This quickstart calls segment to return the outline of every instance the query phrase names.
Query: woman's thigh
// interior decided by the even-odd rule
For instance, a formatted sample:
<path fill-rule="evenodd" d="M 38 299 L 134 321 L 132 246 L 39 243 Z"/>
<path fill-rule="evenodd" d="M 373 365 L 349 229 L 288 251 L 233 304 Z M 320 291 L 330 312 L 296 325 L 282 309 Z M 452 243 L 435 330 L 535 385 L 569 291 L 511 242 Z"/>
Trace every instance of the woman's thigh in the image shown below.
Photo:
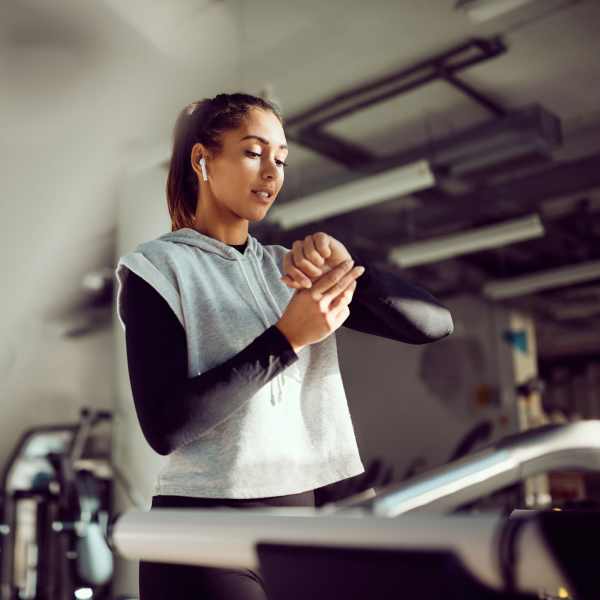
<path fill-rule="evenodd" d="M 139 572 L 139 584 L 140 600 L 268 600 L 259 575 L 253 571 L 246 569 L 239 570 L 196 566 L 156 563 L 140 561 Z"/>

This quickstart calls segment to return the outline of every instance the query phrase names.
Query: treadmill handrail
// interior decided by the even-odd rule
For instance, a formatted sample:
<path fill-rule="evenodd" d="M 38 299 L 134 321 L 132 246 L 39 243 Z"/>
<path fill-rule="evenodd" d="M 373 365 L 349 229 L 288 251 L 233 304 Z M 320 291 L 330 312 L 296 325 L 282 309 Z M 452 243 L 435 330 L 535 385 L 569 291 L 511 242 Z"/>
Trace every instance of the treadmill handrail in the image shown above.
<path fill-rule="evenodd" d="M 270 543 L 330 548 L 430 550 L 452 550 L 473 575 L 485 584 L 501 590 L 505 584 L 500 557 L 500 538 L 507 521 L 498 514 L 466 515 L 407 515 L 397 520 L 370 515 L 359 509 L 342 513 L 329 514 L 318 508 L 302 507 L 262 507 L 242 510 L 232 508 L 131 510 L 119 516 L 110 527 L 109 540 L 112 548 L 124 558 L 152 562 L 254 569 L 260 566 L 256 549 L 258 543 Z M 535 519 L 527 519 L 513 540 L 520 560 L 515 566 L 515 584 L 520 591 L 555 590 L 566 584 L 565 576 L 546 543 Z"/>
<path fill-rule="evenodd" d="M 349 498 L 332 506 L 342 511 L 349 507 L 366 509 L 379 516 L 393 517 L 407 512 L 422 510 L 441 512 L 449 512 L 464 504 L 496 491 L 527 477 L 554 470 L 567 470 L 600 471 L 600 420 L 589 420 L 571 424 L 546 426 L 509 436 L 480 451 L 416 477 L 409 481 L 378 488 L 376 497 L 365 500 L 361 495 Z"/>

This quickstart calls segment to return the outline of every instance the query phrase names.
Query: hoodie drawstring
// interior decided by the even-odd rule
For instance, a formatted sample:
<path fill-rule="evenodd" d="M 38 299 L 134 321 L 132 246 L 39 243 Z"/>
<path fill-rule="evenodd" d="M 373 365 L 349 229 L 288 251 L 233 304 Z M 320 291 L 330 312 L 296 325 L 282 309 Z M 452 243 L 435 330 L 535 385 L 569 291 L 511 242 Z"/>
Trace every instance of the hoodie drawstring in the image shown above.
<path fill-rule="evenodd" d="M 277 387 L 277 397 L 274 397 L 273 389 L 273 385 L 271 385 L 271 401 L 272 405 L 278 404 L 283 400 L 284 386 L 281 375 L 277 375 L 275 379 Z M 268 320 L 262 308 L 260 301 L 259 301 L 247 276 L 241 261 L 238 262 L 238 263 L 254 299 L 260 310 L 265 326 L 268 326 Z M 269 295 L 272 297 L 269 290 Z"/>
<path fill-rule="evenodd" d="M 265 284 L 263 287 L 264 288 L 274 310 L 274 311 L 278 318 L 281 318 L 282 313 L 277 302 L 272 294 L 270 289 L 267 283 L 264 279 L 263 274 L 258 267 L 258 277 L 262 277 Z M 278 387 L 278 400 L 279 402 L 283 399 L 285 384 L 285 378 L 282 374 L 276 378 Z"/>
<path fill-rule="evenodd" d="M 223 242 L 201 233 L 192 228 L 183 228 L 173 232 L 166 233 L 156 239 L 161 241 L 184 244 L 190 245 L 203 250 L 238 262 L 245 278 L 262 316 L 265 326 L 269 327 L 269 322 L 255 293 L 250 283 L 240 260 L 238 251 L 233 249 Z M 283 388 L 285 384 L 283 374 L 275 377 L 276 383 L 271 385 L 271 402 L 274 404 L 282 399 L 283 393 Z M 252 262 L 252 257 L 256 258 L 257 254 L 260 250 L 260 245 L 254 237 L 248 235 L 248 253 Z M 280 310 L 271 293 L 267 286 L 267 292 L 269 299 L 273 304 L 276 314 L 280 315 Z M 278 397 L 276 401 L 273 394 L 273 389 L 276 384 L 278 391 Z M 259 273 L 256 273 L 257 277 L 264 277 L 259 268 Z"/>

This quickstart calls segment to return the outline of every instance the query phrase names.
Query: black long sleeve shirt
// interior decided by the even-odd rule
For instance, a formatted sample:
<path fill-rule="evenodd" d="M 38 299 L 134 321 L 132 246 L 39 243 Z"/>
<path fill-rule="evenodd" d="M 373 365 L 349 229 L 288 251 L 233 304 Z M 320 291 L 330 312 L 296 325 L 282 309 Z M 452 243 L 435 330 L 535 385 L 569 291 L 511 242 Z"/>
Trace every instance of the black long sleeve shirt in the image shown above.
<path fill-rule="evenodd" d="M 168 304 L 150 284 L 132 272 L 128 275 L 124 306 L 128 368 L 135 407 L 142 431 L 150 446 L 159 454 L 166 455 L 182 444 L 190 442 L 203 432 L 223 421 L 228 415 L 222 413 L 220 398 L 224 395 L 237 394 L 243 402 L 296 360 L 297 356 L 287 339 L 275 325 L 267 329 L 240 352 L 223 363 L 197 376 L 189 378 L 185 330 Z M 451 333 L 453 326 L 449 311 L 426 291 L 407 282 L 399 277 L 356 260 L 367 269 L 358 280 L 351 306 L 351 313 L 344 326 L 366 333 L 412 344 L 422 344 L 440 339 Z M 245 244 L 234 248 L 243 252 Z"/>

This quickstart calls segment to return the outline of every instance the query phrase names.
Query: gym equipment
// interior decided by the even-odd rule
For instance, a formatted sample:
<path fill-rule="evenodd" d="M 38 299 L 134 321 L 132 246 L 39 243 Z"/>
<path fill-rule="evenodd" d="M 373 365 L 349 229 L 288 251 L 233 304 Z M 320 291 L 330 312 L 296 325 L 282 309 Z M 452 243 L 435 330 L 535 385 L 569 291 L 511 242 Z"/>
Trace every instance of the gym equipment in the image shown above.
<path fill-rule="evenodd" d="M 89 448 L 93 449 L 92 431 L 95 426 L 112 418 L 111 412 L 82 408 L 79 422 L 33 428 L 24 433 L 12 454 L 2 475 L 1 535 L 0 600 L 32 599 L 65 600 L 108 597 L 114 558 L 106 542 L 112 474 L 108 447 L 90 454 Z"/>
<path fill-rule="evenodd" d="M 111 546 L 126 558 L 159 562 L 259 569 L 274 600 L 341 598 L 414 597 L 423 600 L 445 597 L 488 599 L 566 597 L 573 590 L 579 600 L 595 598 L 596 553 L 586 554 L 586 548 L 574 542 L 578 536 L 600 533 L 600 513 L 537 512 L 525 517 L 520 512 L 507 519 L 499 514 L 449 514 L 466 503 L 528 476 L 556 469 L 600 471 L 600 420 L 564 425 L 552 425 L 510 436 L 492 446 L 407 482 L 376 490 L 375 497 L 358 496 L 319 508 L 262 508 L 240 511 L 235 509 L 131 511 L 117 517 L 108 529 Z"/>
<path fill-rule="evenodd" d="M 359 495 L 336 504 L 336 511 L 346 507 L 362 508 L 374 514 L 389 517 L 394 517 L 410 511 L 423 511 L 450 512 L 464 504 L 531 476 L 553 470 L 600 471 L 600 420 L 589 420 L 565 425 L 552 424 L 509 436 L 489 446 L 462 459 L 432 470 L 405 483 L 380 488 L 375 498 L 362 499 Z"/>

